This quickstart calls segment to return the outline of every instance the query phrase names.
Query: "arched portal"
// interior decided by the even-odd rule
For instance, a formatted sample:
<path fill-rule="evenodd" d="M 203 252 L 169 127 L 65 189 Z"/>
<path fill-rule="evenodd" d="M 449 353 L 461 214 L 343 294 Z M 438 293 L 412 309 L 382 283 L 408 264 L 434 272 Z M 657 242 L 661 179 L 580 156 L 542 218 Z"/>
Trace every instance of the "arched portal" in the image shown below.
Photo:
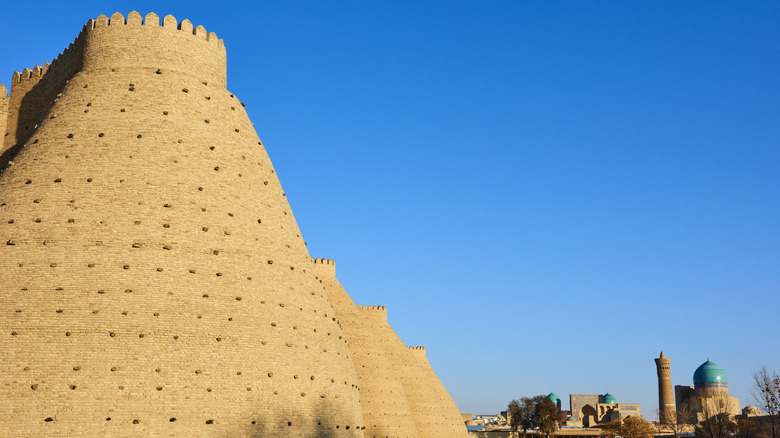
<path fill-rule="evenodd" d="M 581 420 L 582 418 L 582 423 L 584 427 L 590 427 L 596 424 L 597 412 L 595 408 L 589 405 L 586 405 L 581 408 L 580 415 Z"/>

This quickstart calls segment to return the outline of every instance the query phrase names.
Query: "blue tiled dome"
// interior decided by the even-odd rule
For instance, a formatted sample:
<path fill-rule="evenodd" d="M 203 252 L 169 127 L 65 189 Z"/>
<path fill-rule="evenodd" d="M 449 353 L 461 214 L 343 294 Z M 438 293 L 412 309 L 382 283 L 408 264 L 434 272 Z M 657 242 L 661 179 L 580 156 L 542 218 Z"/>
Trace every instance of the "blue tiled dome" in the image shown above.
<path fill-rule="evenodd" d="M 728 381 L 724 371 L 714 363 L 708 359 L 708 360 L 696 369 L 693 376 L 694 386 L 698 383 L 727 383 Z"/>
<path fill-rule="evenodd" d="M 617 402 L 614 396 L 609 393 L 605 393 L 603 397 L 603 403 L 608 404 L 616 404 Z"/>
<path fill-rule="evenodd" d="M 555 404 L 559 406 L 560 406 L 561 402 L 561 400 L 558 395 L 553 392 L 551 392 L 548 396 L 549 399 Z"/>

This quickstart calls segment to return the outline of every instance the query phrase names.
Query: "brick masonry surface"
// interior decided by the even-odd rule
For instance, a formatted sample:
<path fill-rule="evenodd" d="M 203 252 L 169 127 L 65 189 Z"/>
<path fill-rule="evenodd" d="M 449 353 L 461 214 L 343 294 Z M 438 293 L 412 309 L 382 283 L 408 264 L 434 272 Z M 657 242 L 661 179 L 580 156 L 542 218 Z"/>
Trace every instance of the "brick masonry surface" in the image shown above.
<path fill-rule="evenodd" d="M 0 429 L 2 436 L 92 437 L 96 436 L 263 437 L 458 436 L 466 433 L 454 404 L 420 350 L 408 350 L 387 325 L 385 309 L 356 307 L 331 274 L 309 256 L 273 166 L 240 101 L 226 89 L 225 45 L 216 35 L 186 20 L 133 13 L 89 20 L 75 41 L 54 62 L 13 74 L 10 95 L 0 86 L 0 291 Z"/>

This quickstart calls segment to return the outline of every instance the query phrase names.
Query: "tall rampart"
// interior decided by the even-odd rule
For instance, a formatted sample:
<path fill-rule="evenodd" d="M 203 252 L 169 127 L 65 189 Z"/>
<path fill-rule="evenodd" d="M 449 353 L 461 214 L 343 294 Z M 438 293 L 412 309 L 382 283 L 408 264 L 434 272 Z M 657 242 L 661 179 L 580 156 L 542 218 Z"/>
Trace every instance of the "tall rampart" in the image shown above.
<path fill-rule="evenodd" d="M 327 259 L 314 259 L 318 275 L 337 314 L 352 352 L 361 389 L 361 398 L 367 437 L 404 437 L 439 438 L 466 437 L 466 430 L 459 411 L 449 394 L 433 371 L 427 359 L 424 347 L 406 347 L 388 323 L 386 306 L 356 305 L 335 277 L 335 262 Z"/>
<path fill-rule="evenodd" d="M 0 84 L 0 156 L 4 152 L 3 146 L 6 135 L 6 129 L 8 114 L 8 107 L 9 101 L 8 97 L 7 90 L 3 84 Z"/>
<path fill-rule="evenodd" d="M 467 437 L 460 412 L 446 389 L 438 378 L 427 360 L 425 347 L 404 347 L 399 341 L 387 346 L 393 349 L 390 356 L 394 363 L 408 397 L 410 407 L 414 416 L 416 425 L 421 437 L 434 438 Z"/>
<path fill-rule="evenodd" d="M 160 27 L 157 15 L 130 13 L 125 21 L 121 14 L 90 20 L 72 46 L 48 66 L 14 76 L 3 159 L 14 163 L 0 172 L 0 392 L 4 414 L 0 419 L 3 436 L 215 436 L 359 437 L 363 435 L 358 381 L 346 339 L 314 270 L 297 225 L 270 160 L 238 99 L 225 88 L 225 48 L 214 34 L 167 16 Z"/>
<path fill-rule="evenodd" d="M 384 349 L 384 345 L 388 341 L 387 334 L 389 327 L 387 323 L 387 309 L 383 306 L 356 306 L 335 276 L 335 262 L 327 259 L 315 259 L 314 263 L 327 295 L 333 305 L 351 350 L 359 382 L 366 437 L 419 437 L 404 389 L 399 376 Z"/>

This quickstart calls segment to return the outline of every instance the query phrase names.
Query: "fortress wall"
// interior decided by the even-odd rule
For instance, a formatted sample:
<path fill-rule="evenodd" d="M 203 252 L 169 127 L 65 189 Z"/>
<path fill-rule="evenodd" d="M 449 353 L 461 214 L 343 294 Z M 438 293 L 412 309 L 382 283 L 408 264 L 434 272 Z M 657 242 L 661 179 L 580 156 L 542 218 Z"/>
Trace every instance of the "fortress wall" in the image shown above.
<path fill-rule="evenodd" d="M 387 343 L 386 347 L 408 396 L 408 401 L 414 417 L 419 436 L 425 438 L 435 438 L 466 437 L 467 433 L 459 411 L 451 397 L 432 369 L 427 359 L 424 347 L 405 347 L 399 340 L 392 343 Z"/>
<path fill-rule="evenodd" d="M 384 344 L 392 339 L 387 333 L 392 331 L 387 323 L 387 309 L 383 306 L 355 306 L 352 300 L 335 277 L 335 261 L 315 258 L 314 262 L 325 290 L 334 307 L 352 353 L 358 378 L 366 437 L 419 437 L 400 377 L 384 350 Z"/>
<path fill-rule="evenodd" d="M 9 101 L 8 97 L 7 90 L 3 84 L 0 84 L 0 154 L 4 152 L 3 146 L 6 135 L 6 129 L 8 114 L 8 105 Z"/>
<path fill-rule="evenodd" d="M 201 26 L 194 28 L 189 20 L 184 20 L 179 24 L 173 16 L 167 15 L 160 26 L 160 18 L 154 13 L 147 14 L 144 21 L 138 12 L 131 12 L 126 19 L 117 12 L 110 19 L 104 15 L 88 22 L 75 40 L 51 63 L 18 72 L 13 75 L 8 125 L 9 134 L 0 149 L 0 155 L 8 149 L 13 156 L 44 119 L 51 117 L 50 110 L 68 80 L 79 70 L 85 74 L 107 70 L 115 73 L 119 70 L 150 70 L 162 72 L 175 72 L 222 88 L 226 87 L 226 54 L 223 42 L 213 33 L 209 33 Z M 0 156 L 0 170 L 10 159 L 7 155 L 4 161 Z"/>
<path fill-rule="evenodd" d="M 318 279 L 274 168 L 238 99 L 228 92 L 216 71 L 222 63 L 223 47 L 202 33 L 138 24 L 139 15 L 129 14 L 127 24 L 101 24 L 100 18 L 83 32 L 84 52 L 71 75 L 60 57 L 34 84 L 18 85 L 23 102 L 32 91 L 62 88 L 48 104 L 46 113 L 0 176 L 0 391 L 5 414 L 0 419 L 4 436 L 292 436 L 362 437 L 359 383 L 346 339 Z M 140 67 L 124 62 L 140 45 L 163 41 L 169 35 L 171 52 L 151 50 L 138 55 Z M 110 23 L 124 21 L 115 14 Z"/>

